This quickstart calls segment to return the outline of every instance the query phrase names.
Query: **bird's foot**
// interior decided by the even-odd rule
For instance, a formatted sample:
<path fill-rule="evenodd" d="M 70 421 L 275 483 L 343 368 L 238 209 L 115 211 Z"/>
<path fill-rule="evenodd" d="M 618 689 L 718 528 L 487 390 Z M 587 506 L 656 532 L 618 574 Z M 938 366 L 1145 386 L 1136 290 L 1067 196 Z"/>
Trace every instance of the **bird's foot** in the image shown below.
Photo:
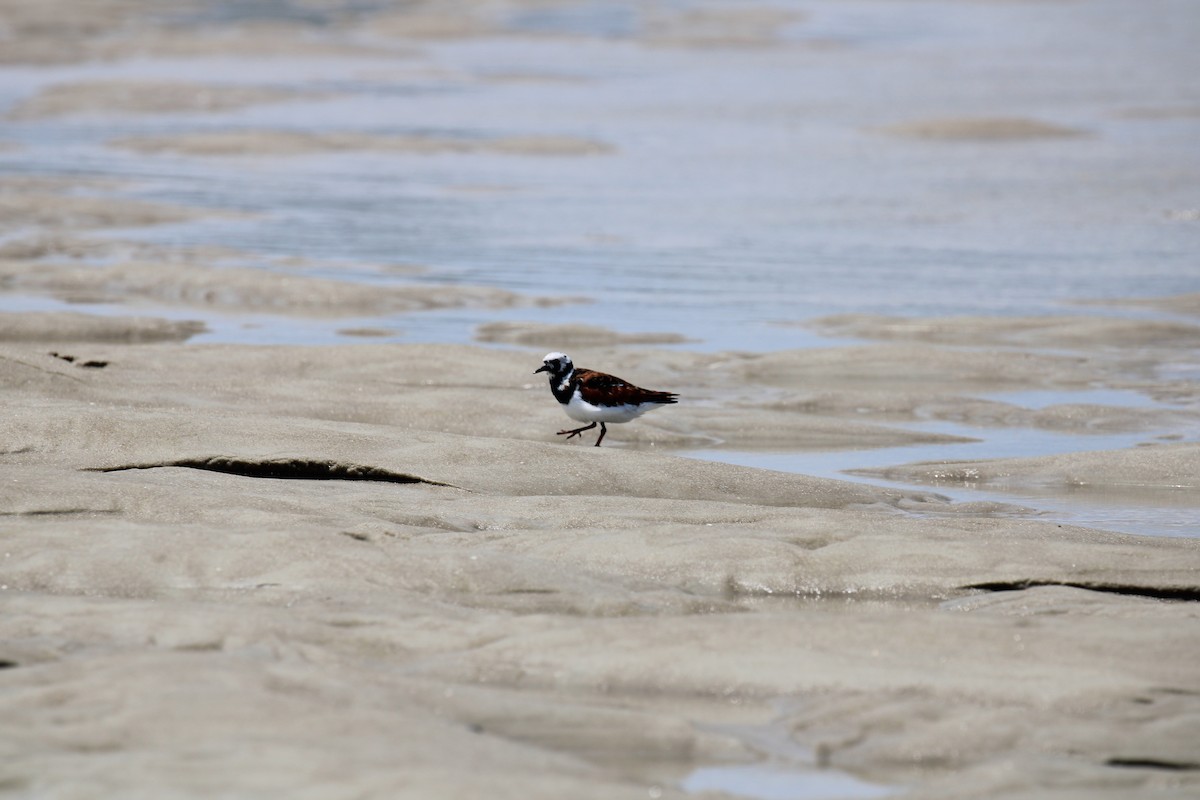
<path fill-rule="evenodd" d="M 582 432 L 595 428 L 597 423 L 594 422 L 589 425 L 574 429 L 567 429 L 558 431 L 556 435 L 567 435 L 567 441 L 577 436 L 581 436 Z"/>

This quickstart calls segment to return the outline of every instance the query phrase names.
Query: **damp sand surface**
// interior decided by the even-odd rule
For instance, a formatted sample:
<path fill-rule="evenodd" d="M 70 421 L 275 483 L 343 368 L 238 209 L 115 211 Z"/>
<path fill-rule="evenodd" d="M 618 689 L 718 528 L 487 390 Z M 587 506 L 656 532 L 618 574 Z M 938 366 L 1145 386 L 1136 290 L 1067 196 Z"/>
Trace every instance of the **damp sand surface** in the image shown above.
<path fill-rule="evenodd" d="M 722 3 L 650 12 L 634 4 L 282 4 L 0 3 L 13 36 L 0 55 L 0 367 L 7 422 L 0 436 L 0 698 L 0 785 L 31 795 L 110 793 L 684 798 L 714 793 L 945 797 L 1188 797 L 1196 794 L 1200 570 L 1194 495 L 1200 402 L 1194 247 L 1197 116 L 1188 2 L 1124 3 L 809 3 L 803 13 Z M 603 448 L 555 436 L 566 420 L 533 370 L 548 349 L 684 400 L 610 432 Z"/>
<path fill-rule="evenodd" d="M 988 796 L 1058 784 L 1117 797 L 1144 790 L 1168 770 L 1183 796 L 1192 791 L 1199 552 L 1194 537 L 1136 536 L 1073 524 L 1011 503 L 964 501 L 940 490 L 687 459 L 672 454 L 696 440 L 756 441 L 756 426 L 837 451 L 869 441 L 901 453 L 911 429 L 808 412 L 806 423 L 779 433 L 780 410 L 746 395 L 747 368 L 757 360 L 811 362 L 811 350 L 759 356 L 616 347 L 587 354 L 602 360 L 624 353 L 633 375 L 655 375 L 696 401 L 614 428 L 603 448 L 554 440 L 564 419 L 533 372 L 537 351 L 446 345 L 275 346 L 132 343 L 145 323 L 129 318 L 126 340 L 39 341 L 39 320 L 0 348 L 5 403 L 2 591 L 7 785 L 60 791 L 96 746 L 111 754 L 89 779 L 129 787 L 126 763 L 153 763 L 136 781 L 189 796 L 253 785 L 316 792 L 332 770 L 362 791 L 475 794 L 499 779 L 523 796 L 685 796 L 694 791 L 765 792 L 781 787 Z M 1091 470 L 1094 480 L 1197 479 L 1196 444 L 1166 444 L 1170 462 L 1140 448 L 1073 461 L 998 460 L 993 468 L 1036 481 L 1067 467 Z M 80 718 L 64 741 L 60 714 L 86 697 L 122 712 Z M 220 742 L 207 757 L 223 767 L 220 777 L 187 769 L 197 740 Z M 90 336 L 86 319 L 62 318 L 62 327 Z M 962 436 L 918 446 L 972 447 Z M 760 399 L 779 390 L 751 380 Z M 465 752 L 476 766 L 468 775 L 458 767 Z M 479 414 L 481 391 L 494 410 Z"/>

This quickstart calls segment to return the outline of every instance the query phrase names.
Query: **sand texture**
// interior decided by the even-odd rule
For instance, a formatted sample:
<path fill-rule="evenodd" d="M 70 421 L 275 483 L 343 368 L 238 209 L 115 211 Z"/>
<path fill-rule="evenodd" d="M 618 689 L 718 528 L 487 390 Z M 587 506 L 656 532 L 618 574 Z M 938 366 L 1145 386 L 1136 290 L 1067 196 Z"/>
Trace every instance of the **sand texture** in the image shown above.
<path fill-rule="evenodd" d="M 755 749 L 734 732 L 746 724 L 780 726 L 832 765 L 886 784 L 920 785 L 919 796 L 984 796 L 1025 791 L 1049 779 L 1114 797 L 1150 786 L 1158 770 L 1113 764 L 1192 764 L 1196 759 L 1199 550 L 1192 540 L 1117 535 L 946 501 L 939 496 L 695 461 L 628 447 L 623 428 L 601 449 L 553 440 L 562 418 L 541 381 L 527 382 L 541 354 L 441 346 L 366 345 L 313 348 L 81 343 L 70 345 L 7 344 L 0 356 L 7 421 L 0 443 L 4 524 L 1 627 L 3 783 L 29 793 L 168 787 L 181 797 L 239 788 L 339 796 L 347 784 L 367 794 L 614 797 L 683 796 L 674 786 L 693 764 L 753 760 Z M 684 396 L 716 391 L 734 358 L 644 351 Z M 1182 446 L 1095 460 L 1113 474 L 1157 480 L 1195 473 L 1195 447 Z M 702 408 L 658 411 L 664 425 L 716 426 Z M 1029 462 L 1005 470 L 1039 481 L 1058 467 Z M 499 405 L 478 414 L 477 392 L 489 391 Z M 805 351 L 756 359 L 809 363 Z M 1196 785 L 1187 770 L 1172 773 L 1181 792 Z"/>
<path fill-rule="evenodd" d="M 203 210 L 133 199 L 117 200 L 111 197 L 55 191 L 51 185 L 45 189 L 0 183 L 0 233 L 22 232 L 32 229 L 60 229 L 68 227 L 74 230 L 85 229 L 124 228 L 175 223 L 210 215 Z"/>
<path fill-rule="evenodd" d="M 611 151 L 611 147 L 601 142 L 563 136 L 537 136 L 501 137 L 480 140 L 414 135 L 385 136 L 354 132 L 321 134 L 289 131 L 251 130 L 182 134 L 166 137 L 131 137 L 115 140 L 113 146 L 146 154 L 171 153 L 196 156 L 294 156 L 326 152 L 377 151 L 418 155 L 479 154 L 538 156 L 578 156 L 601 155 Z"/>
<path fill-rule="evenodd" d="M 98 113 L 133 113 L 146 114 L 192 112 L 202 113 L 226 111 L 264 103 L 281 102 L 300 98 L 311 99 L 320 95 L 266 87 L 227 86 L 181 82 L 125 81 L 89 81 L 55 85 L 13 106 L 5 116 L 12 120 L 25 120 L 73 114 Z"/>
<path fill-rule="evenodd" d="M 9 291 L 47 295 L 66 302 L 99 303 L 139 299 L 159 306 L 315 316 L 361 316 L 436 308 L 469 306 L 497 308 L 559 301 L 531 298 L 504 290 L 483 287 L 423 285 L 380 287 L 329 279 L 235 267 L 213 269 L 207 266 L 187 263 L 138 262 L 118 263 L 105 266 L 47 262 L 32 270 L 25 261 L 0 261 L 0 280 Z"/>
<path fill-rule="evenodd" d="M 677 334 L 664 332 L 622 333 L 596 325 L 567 324 L 557 325 L 515 322 L 493 322 L 480 326 L 476 331 L 475 337 L 477 341 L 484 342 L 513 344 L 531 347 L 561 348 L 579 346 L 647 345 L 684 343 L 687 338 Z"/>
<path fill-rule="evenodd" d="M 891 796 L 917 800 L 1182 800 L 1200 795 L 1200 306 L 1183 242 L 1196 225 L 1193 75 L 1184 25 L 1112 2 L 612 4 L 536 0 L 300 1 L 0 0 L 0 162 L 0 799 L 168 798 L 721 800 L 768 796 L 762 773 L 854 784 L 857 793 L 808 788 L 788 796 Z M 551 349 L 645 387 L 679 393 L 680 402 L 578 439 L 536 367 Z M 748 791 L 697 788 L 697 774 L 757 772 Z M 1094 511 L 1106 501 L 1145 515 L 1124 527 Z"/>
<path fill-rule="evenodd" d="M 1165 347 L 1194 348 L 1200 345 L 1200 325 L 1177 322 L 1138 320 L 1091 316 L 965 318 L 905 318 L 858 314 L 818 318 L 807 324 L 828 335 L 886 340 L 930 342 L 949 345 L 1005 347 L 1015 346 L 1068 349 Z M 1159 302 L 1163 308 L 1182 313 L 1189 303 L 1187 295 Z"/>
<path fill-rule="evenodd" d="M 170 341 L 184 341 L 206 330 L 206 325 L 198 321 L 173 321 L 150 317 L 107 317 L 71 312 L 26 312 L 0 315 L 0 342 L 84 342 L 101 344 Z"/>
<path fill-rule="evenodd" d="M 1191 402 L 1196 386 L 1155 377 L 1157 366 L 1187 353 L 1188 325 L 1148 326 L 1134 348 L 1117 320 L 857 320 L 853 332 L 879 343 L 755 354 L 656 350 L 632 333 L 570 348 L 578 363 L 611 369 L 639 384 L 680 392 L 683 402 L 612 430 L 602 449 L 555 437 L 567 422 L 536 369 L 546 343 L 501 350 L 470 346 L 371 344 L 293 347 L 181 344 L 204 324 L 125 314 L 33 312 L 0 315 L 0 386 L 7 418 L 0 441 L 2 540 L 0 782 L 30 795 L 162 793 L 188 796 L 265 791 L 306 795 L 684 797 L 680 782 L 698 766 L 757 762 L 775 752 L 761 737 L 809 748 L 801 761 L 928 797 L 1024 795 L 1049 785 L 1114 799 L 1158 785 L 1164 772 L 1182 797 L 1195 789 L 1199 552 L 1194 540 L 1120 535 L 1066 524 L 1017 502 L 951 502 L 939 492 L 964 486 L 1127 495 L 1142 502 L 1193 495 L 1200 476 L 1193 443 L 1049 458 L 907 465 L 871 474 L 930 487 L 905 490 L 685 459 L 670 451 L 691 448 L 834 450 L 953 445 L 969 438 L 906 425 L 930 419 L 1074 432 L 1188 429 L 1197 419 L 1188 402 L 1132 408 L 1070 403 L 1038 409 L 979 395 L 1111 386 Z M 235 267 L 244 253 L 84 239 L 51 225 L 7 244 L 4 289 L 70 301 L 354 318 L 364 310 L 410 311 L 424 303 L 535 303 L 498 290 L 412 285 L 386 291 L 291 270 Z M 507 336 L 568 336 L 574 329 L 520 325 L 484 327 Z"/>
<path fill-rule="evenodd" d="M 1085 131 L 1035 120 L 1020 118 L 997 118 L 943 117 L 898 123 L 878 129 L 883 134 L 908 138 L 953 141 L 993 141 L 1000 142 L 1039 139 L 1072 138 L 1087 135 Z"/>
<path fill-rule="evenodd" d="M 934 464 L 915 464 L 889 468 L 878 473 L 914 482 L 951 484 L 957 482 L 1005 487 L 1051 486 L 1099 491 L 1171 491 L 1183 498 L 1192 497 L 1200 508 L 1200 446 L 1189 444 L 1164 444 L 1119 451 L 1098 451 L 1020 459 L 963 462 L 947 461 Z"/>
<path fill-rule="evenodd" d="M 690 10 L 681 12 L 649 14 L 641 35 L 654 45 L 695 48 L 732 47 L 761 47 L 779 44 L 782 28 L 804 21 L 803 14 L 790 10 L 760 7 L 733 9 Z"/>

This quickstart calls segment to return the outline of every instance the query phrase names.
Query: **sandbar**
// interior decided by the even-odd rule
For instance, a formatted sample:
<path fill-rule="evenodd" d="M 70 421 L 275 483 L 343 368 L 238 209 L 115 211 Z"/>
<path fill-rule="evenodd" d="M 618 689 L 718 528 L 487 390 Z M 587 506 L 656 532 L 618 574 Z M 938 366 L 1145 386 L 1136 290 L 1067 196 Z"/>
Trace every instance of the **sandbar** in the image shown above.
<path fill-rule="evenodd" d="M 485 139 L 461 139 L 421 135 L 382 135 L 354 132 L 330 133 L 272 130 L 202 132 L 167 136 L 146 136 L 122 138 L 114 141 L 112 146 L 144 153 L 172 153 L 196 156 L 293 156 L 325 152 L 379 151 L 420 155 L 477 154 L 540 156 L 578 156 L 603 155 L 613 149 L 604 143 L 570 136 L 516 136 Z"/>
<path fill-rule="evenodd" d="M 265 87 L 195 83 L 130 80 L 114 81 L 89 81 L 55 84 L 11 107 L 5 116 L 12 120 L 27 120 L 86 113 L 127 113 L 148 114 L 185 112 L 208 113 L 243 108 L 260 104 L 321 97 L 320 93 Z"/>
<path fill-rule="evenodd" d="M 990 141 L 999 142 L 1044 139 L 1076 138 L 1088 135 L 1086 131 L 1031 119 L 1002 117 L 939 117 L 897 123 L 877 129 L 878 133 L 907 138 L 949 141 Z"/>
<path fill-rule="evenodd" d="M 488 323 L 477 327 L 474 338 L 481 342 L 503 343 L 534 347 L 604 346 L 644 344 L 653 345 L 686 343 L 687 338 L 675 333 L 663 332 L 625 333 L 616 331 L 597 325 L 571 324 L 548 324 L 504 321 Z"/>

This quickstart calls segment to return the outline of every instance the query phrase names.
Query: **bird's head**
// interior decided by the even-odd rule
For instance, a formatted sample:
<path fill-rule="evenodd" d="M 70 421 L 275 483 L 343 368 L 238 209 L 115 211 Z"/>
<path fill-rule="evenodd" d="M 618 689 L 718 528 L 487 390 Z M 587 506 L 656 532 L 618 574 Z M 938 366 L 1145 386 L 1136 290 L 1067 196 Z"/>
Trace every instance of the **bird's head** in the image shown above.
<path fill-rule="evenodd" d="M 551 352 L 544 357 L 542 366 L 536 370 L 534 374 L 542 372 L 549 372 L 551 376 L 556 378 L 561 377 L 569 373 L 573 368 L 573 363 L 570 357 L 560 352 Z"/>

